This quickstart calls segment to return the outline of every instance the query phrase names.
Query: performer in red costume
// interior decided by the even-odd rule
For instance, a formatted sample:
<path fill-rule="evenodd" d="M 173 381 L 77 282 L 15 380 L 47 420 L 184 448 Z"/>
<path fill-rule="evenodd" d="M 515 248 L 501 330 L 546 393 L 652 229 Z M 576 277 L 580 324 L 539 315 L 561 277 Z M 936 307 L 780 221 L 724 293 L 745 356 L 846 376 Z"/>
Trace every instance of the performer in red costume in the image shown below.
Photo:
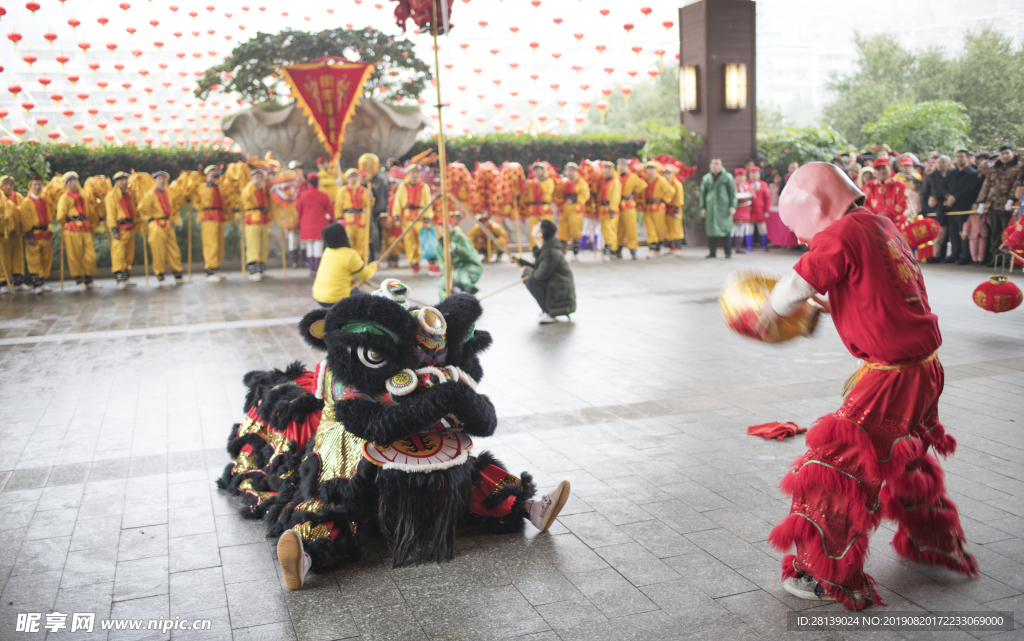
<path fill-rule="evenodd" d="M 864 187 L 864 193 L 865 197 L 864 208 L 873 213 L 887 217 L 900 229 L 904 223 L 904 214 L 908 209 L 907 188 L 906 183 L 892 178 L 891 166 L 888 158 L 881 158 L 874 161 L 875 178 L 867 183 Z"/>
<path fill-rule="evenodd" d="M 791 512 L 772 532 L 768 541 L 779 550 L 797 549 L 782 560 L 784 588 L 794 596 L 815 600 L 838 600 L 848 609 L 860 610 L 872 603 L 884 605 L 864 567 L 869 535 L 885 517 L 898 525 L 892 545 L 901 557 L 931 565 L 942 565 L 971 577 L 979 574 L 976 559 L 967 553 L 957 508 L 946 495 L 943 470 L 929 448 L 944 456 L 954 453 L 956 440 L 946 434 L 936 409 L 945 376 L 936 351 L 942 343 L 936 316 L 931 312 L 921 273 L 911 251 L 892 222 L 863 208 L 864 195 L 835 165 L 812 162 L 795 171 L 780 199 L 780 217 L 810 249 L 778 283 L 762 311 L 762 330 L 769 332 L 781 316 L 788 315 L 817 293 L 829 295 L 825 305 L 846 348 L 864 362 L 847 383 L 844 403 L 837 412 L 819 418 L 806 437 L 808 449 L 785 476 L 780 487 L 793 497 Z"/>
<path fill-rule="evenodd" d="M 758 231 L 762 249 L 768 252 L 767 223 L 768 210 L 771 202 L 771 197 L 767 184 L 760 180 L 760 168 L 755 165 L 749 169 L 748 178 L 739 184 L 737 191 L 751 195 L 742 222 L 739 217 L 743 208 L 742 198 L 736 214 L 734 227 L 740 234 L 733 234 L 745 240 L 746 252 L 752 252 L 753 246 L 754 230 Z"/>

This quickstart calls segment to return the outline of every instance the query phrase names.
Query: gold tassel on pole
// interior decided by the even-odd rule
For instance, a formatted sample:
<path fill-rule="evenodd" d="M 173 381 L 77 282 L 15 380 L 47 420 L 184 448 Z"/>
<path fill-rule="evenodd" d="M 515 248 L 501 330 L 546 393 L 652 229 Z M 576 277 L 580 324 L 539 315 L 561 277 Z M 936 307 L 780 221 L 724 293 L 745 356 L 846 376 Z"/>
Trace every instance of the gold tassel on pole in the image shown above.
<path fill-rule="evenodd" d="M 144 263 L 145 285 L 148 286 L 148 277 L 149 273 L 148 266 L 148 251 L 147 247 L 148 227 L 148 219 L 142 221 L 143 223 L 142 242 L 144 253 Z"/>
<path fill-rule="evenodd" d="M 64 292 L 64 273 L 65 251 L 65 242 L 63 228 L 60 234 L 60 281 L 61 291 Z"/>

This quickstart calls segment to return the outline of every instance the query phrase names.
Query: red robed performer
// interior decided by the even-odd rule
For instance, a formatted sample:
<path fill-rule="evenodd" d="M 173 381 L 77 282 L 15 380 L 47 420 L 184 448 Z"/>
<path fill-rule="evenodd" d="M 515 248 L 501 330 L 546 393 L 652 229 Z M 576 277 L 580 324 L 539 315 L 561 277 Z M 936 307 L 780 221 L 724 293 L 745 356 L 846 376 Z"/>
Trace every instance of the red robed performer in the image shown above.
<path fill-rule="evenodd" d="M 957 444 L 940 423 L 936 407 L 943 388 L 943 369 L 936 354 L 942 340 L 916 259 L 891 220 L 863 209 L 864 196 L 841 170 L 828 163 L 809 163 L 794 172 L 779 203 L 782 219 L 810 249 L 775 287 L 763 310 L 762 330 L 793 311 L 817 293 L 826 295 L 837 332 L 850 352 L 864 362 L 847 383 L 844 402 L 837 412 L 819 418 L 806 437 L 808 450 L 785 475 L 780 488 L 793 497 L 791 513 L 773 529 L 768 541 L 780 551 L 796 550 L 782 560 L 784 588 L 794 596 L 815 600 L 838 600 L 848 609 L 859 610 L 872 603 L 884 605 L 864 567 L 869 536 L 883 518 L 896 522 L 897 531 L 892 543 L 900 557 L 932 565 L 941 565 L 968 576 L 978 576 L 977 560 L 965 551 L 965 540 L 957 509 L 946 494 L 943 471 L 931 448 L 944 457 L 954 452 Z"/>

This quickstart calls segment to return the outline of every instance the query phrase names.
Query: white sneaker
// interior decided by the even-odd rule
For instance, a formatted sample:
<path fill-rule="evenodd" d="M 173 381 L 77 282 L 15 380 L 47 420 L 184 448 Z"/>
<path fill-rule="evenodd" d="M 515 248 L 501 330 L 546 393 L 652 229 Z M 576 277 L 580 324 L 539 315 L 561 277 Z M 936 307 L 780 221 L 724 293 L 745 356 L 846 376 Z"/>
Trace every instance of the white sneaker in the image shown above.
<path fill-rule="evenodd" d="M 539 324 L 548 324 L 557 323 L 557 319 L 553 317 L 546 313 L 542 313 L 539 319 Z"/>
<path fill-rule="evenodd" d="M 93 281 L 85 284 L 88 290 L 97 289 L 103 288 L 102 287 L 102 285 Z"/>
<path fill-rule="evenodd" d="M 117 283 L 117 288 L 119 291 L 127 289 L 127 282 L 123 281 L 121 281 Z"/>
<path fill-rule="evenodd" d="M 578 253 L 573 253 L 570 258 L 569 261 L 574 263 L 579 262 L 579 257 Z"/>
<path fill-rule="evenodd" d="M 206 282 L 209 283 L 216 283 L 220 281 L 220 280 L 216 274 L 206 275 Z"/>
<path fill-rule="evenodd" d="M 608 254 L 602 254 L 602 261 L 605 262 L 611 262 L 611 256 Z"/>
<path fill-rule="evenodd" d="M 570 494 L 570 483 L 562 480 L 552 493 L 543 496 L 538 500 L 531 500 L 528 509 L 529 517 L 532 524 L 542 532 L 547 531 L 551 526 L 568 499 Z"/>
<path fill-rule="evenodd" d="M 0 285 L 0 295 L 6 294 L 10 293 L 10 290 L 7 285 Z"/>
<path fill-rule="evenodd" d="M 158 280 L 158 287 L 172 287 L 173 283 L 169 282 L 169 281 L 165 279 L 163 280 Z"/>
<path fill-rule="evenodd" d="M 32 288 L 28 285 L 23 283 L 15 287 L 15 291 L 19 291 L 24 292 L 32 291 Z"/>
<path fill-rule="evenodd" d="M 259 273 L 249 274 L 248 279 L 253 282 L 260 282 L 262 279 L 262 275 Z"/>
<path fill-rule="evenodd" d="M 292 590 L 297 590 L 302 588 L 305 576 L 311 566 L 311 557 L 304 550 L 301 538 L 295 530 L 289 529 L 282 534 L 277 545 L 277 555 L 284 577 L 285 586 Z"/>
<path fill-rule="evenodd" d="M 129 279 L 129 280 L 124 281 L 125 285 L 128 287 L 133 287 L 137 286 L 137 283 Z"/>
<path fill-rule="evenodd" d="M 836 601 L 835 597 L 825 592 L 824 586 L 818 581 L 809 575 L 804 574 L 798 577 L 792 577 L 788 578 L 783 581 L 783 586 L 786 591 L 796 597 L 807 600 L 822 601 Z M 850 594 L 853 600 L 858 601 L 862 598 L 860 592 L 851 592 Z"/>
<path fill-rule="evenodd" d="M 48 289 L 44 289 L 44 287 L 40 286 L 36 287 L 32 290 L 35 295 L 40 295 L 44 293 L 44 291 L 49 291 Z"/>
<path fill-rule="evenodd" d="M 42 292 L 50 292 L 53 290 L 52 289 L 48 287 L 44 282 L 41 286 Z"/>

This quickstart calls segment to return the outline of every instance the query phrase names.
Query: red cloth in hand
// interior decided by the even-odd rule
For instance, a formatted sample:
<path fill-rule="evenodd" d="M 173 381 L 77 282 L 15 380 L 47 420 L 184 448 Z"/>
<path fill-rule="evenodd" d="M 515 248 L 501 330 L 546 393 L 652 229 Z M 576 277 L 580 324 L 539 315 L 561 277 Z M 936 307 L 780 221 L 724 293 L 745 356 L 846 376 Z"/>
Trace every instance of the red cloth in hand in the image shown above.
<path fill-rule="evenodd" d="M 768 438 L 776 438 L 780 441 L 787 437 L 807 432 L 807 428 L 801 428 L 792 422 L 770 422 L 748 427 L 748 435 L 753 435 Z"/>

